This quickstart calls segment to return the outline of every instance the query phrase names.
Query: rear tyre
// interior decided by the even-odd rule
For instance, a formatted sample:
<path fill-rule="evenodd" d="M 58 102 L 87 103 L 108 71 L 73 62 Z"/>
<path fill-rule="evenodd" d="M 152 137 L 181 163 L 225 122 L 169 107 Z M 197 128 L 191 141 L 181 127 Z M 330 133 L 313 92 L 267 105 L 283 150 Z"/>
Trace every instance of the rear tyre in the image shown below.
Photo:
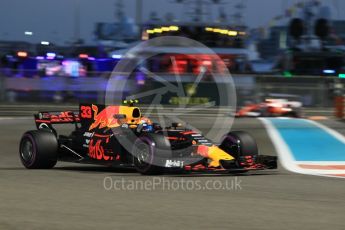
<path fill-rule="evenodd" d="M 157 143 L 157 137 L 155 138 L 151 135 L 143 135 L 136 140 L 132 151 L 133 159 L 133 163 L 135 167 L 136 170 L 140 173 L 144 175 L 159 175 L 163 173 L 164 169 L 159 161 L 157 154 L 158 149 L 161 143 Z M 164 138 L 163 135 L 162 138 Z"/>
<path fill-rule="evenodd" d="M 27 131 L 22 137 L 20 142 L 19 155 L 22 163 L 26 168 L 31 169 L 51 169 L 56 165 L 57 161 L 58 142 L 56 136 L 51 131 L 45 130 L 36 130 L 32 131 Z"/>

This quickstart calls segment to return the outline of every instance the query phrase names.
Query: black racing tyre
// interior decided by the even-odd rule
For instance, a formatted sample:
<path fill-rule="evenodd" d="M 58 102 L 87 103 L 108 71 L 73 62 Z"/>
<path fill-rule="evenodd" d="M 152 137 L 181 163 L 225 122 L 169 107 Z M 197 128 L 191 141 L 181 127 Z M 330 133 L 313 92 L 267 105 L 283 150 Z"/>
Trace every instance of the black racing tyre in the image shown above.
<path fill-rule="evenodd" d="M 151 134 L 146 134 L 141 136 L 135 141 L 134 146 L 132 151 L 133 159 L 133 163 L 136 170 L 140 173 L 144 175 L 161 175 L 164 171 L 162 157 L 158 155 L 158 151 L 159 152 L 165 151 L 162 149 L 168 149 L 171 147 L 165 142 L 165 138 L 163 135 Z"/>
<path fill-rule="evenodd" d="M 260 117 L 271 117 L 272 115 L 269 111 L 270 108 L 261 108 L 260 111 Z"/>
<path fill-rule="evenodd" d="M 288 112 L 284 114 L 283 113 L 283 117 L 298 118 L 300 117 L 297 111 L 290 111 L 292 112 Z"/>
<path fill-rule="evenodd" d="M 35 130 L 33 131 L 29 131 L 25 133 L 22 137 L 20 142 L 19 153 L 20 158 L 22 163 L 26 168 L 31 169 L 51 169 L 56 165 L 57 161 L 58 142 L 56 137 L 53 132 L 46 130 Z"/>
<path fill-rule="evenodd" d="M 220 146 L 220 148 L 230 154 L 237 160 L 241 157 L 244 156 L 257 156 L 258 154 L 258 149 L 257 144 L 254 138 L 249 134 L 245 132 L 241 131 L 235 131 L 229 133 L 224 137 L 222 142 Z"/>

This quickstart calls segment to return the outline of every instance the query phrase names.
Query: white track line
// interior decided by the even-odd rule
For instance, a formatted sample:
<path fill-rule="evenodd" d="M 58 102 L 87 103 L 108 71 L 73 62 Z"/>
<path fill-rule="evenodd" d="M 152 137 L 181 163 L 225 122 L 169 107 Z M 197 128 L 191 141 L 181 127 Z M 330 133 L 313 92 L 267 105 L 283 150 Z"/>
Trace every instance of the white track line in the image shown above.
<path fill-rule="evenodd" d="M 298 161 L 298 164 L 303 165 L 316 165 L 325 166 L 330 165 L 328 166 L 339 165 L 345 165 L 345 161 L 326 161 L 322 162 L 308 161 Z"/>
<path fill-rule="evenodd" d="M 278 131 L 274 126 L 268 119 L 264 118 L 258 118 L 264 125 L 268 133 L 269 137 L 270 137 L 275 148 L 277 153 L 279 154 L 280 163 L 288 170 L 297 173 L 303 173 L 301 169 L 300 168 L 296 166 L 294 157 L 293 156 L 289 147 L 283 139 Z"/>
<path fill-rule="evenodd" d="M 33 119 L 33 116 L 29 116 L 31 117 L 27 116 L 25 117 L 19 116 L 17 117 L 0 117 L 0 120 L 15 120 L 19 119 L 23 120 L 28 119 Z"/>
<path fill-rule="evenodd" d="M 318 127 L 328 133 L 335 138 L 341 142 L 345 144 L 345 137 L 343 135 L 336 131 L 324 125 L 314 121 L 310 120 L 304 120 Z M 344 155 L 345 153 L 345 148 L 344 150 Z"/>

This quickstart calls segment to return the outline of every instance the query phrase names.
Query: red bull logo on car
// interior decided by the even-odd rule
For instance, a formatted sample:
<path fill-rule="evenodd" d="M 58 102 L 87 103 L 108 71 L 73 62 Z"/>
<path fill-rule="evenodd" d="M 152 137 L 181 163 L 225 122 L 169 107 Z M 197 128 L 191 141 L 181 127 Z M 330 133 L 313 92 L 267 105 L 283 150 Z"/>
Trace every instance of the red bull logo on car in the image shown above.
<path fill-rule="evenodd" d="M 89 131 L 94 129 L 97 128 L 101 129 L 104 128 L 113 128 L 118 127 L 122 124 L 124 123 L 133 124 L 139 124 L 142 119 L 146 119 L 141 116 L 141 114 L 139 108 L 130 106 L 108 106 L 101 111 L 99 113 L 99 107 L 96 105 L 92 105 L 93 116 L 94 122 L 90 125 L 89 130 Z M 115 116 L 118 115 L 123 115 L 121 119 Z M 135 114 L 135 116 L 132 115 Z"/>
<path fill-rule="evenodd" d="M 94 105 L 92 105 L 92 109 L 94 114 L 94 122 L 90 125 L 89 130 L 92 130 L 98 127 L 99 129 L 106 128 L 112 128 L 117 127 L 120 125 L 118 121 L 119 120 L 114 117 L 115 114 L 119 114 L 119 107 L 121 106 L 109 106 L 104 109 L 100 112 L 97 110 L 99 110 L 98 106 Z"/>

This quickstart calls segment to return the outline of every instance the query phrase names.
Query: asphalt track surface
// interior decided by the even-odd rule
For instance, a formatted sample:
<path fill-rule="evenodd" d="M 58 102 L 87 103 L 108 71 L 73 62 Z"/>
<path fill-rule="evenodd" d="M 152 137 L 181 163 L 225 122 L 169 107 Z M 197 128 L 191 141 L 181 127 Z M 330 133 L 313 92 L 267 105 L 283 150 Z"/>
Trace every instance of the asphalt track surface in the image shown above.
<path fill-rule="evenodd" d="M 61 163 L 53 170 L 26 170 L 21 166 L 18 156 L 18 143 L 23 132 L 34 128 L 33 119 L 26 117 L 14 118 L 0 118 L 1 129 L 0 154 L 0 229 L 119 229 L 233 229 L 237 230 L 248 229 L 323 229 L 345 229 L 345 181 L 342 179 L 310 176 L 290 173 L 282 168 L 275 171 L 238 175 L 165 175 L 159 178 L 140 175 L 132 170 L 112 169 L 95 166 Z M 256 119 L 237 119 L 232 129 L 249 131 L 257 140 L 262 153 L 275 155 L 276 153 L 263 125 Z M 223 185 L 230 182 L 236 182 L 240 185 L 224 189 L 188 189 L 180 187 L 168 188 L 167 184 L 182 180 L 204 185 L 209 181 L 217 181 Z M 147 190 L 140 188 L 111 189 L 104 187 L 104 178 L 113 181 L 121 181 L 138 183 L 156 180 L 165 181 L 154 188 L 149 186 Z M 212 115 L 197 115 L 197 119 L 191 116 L 184 118 L 191 120 L 201 131 L 206 130 L 213 119 Z M 322 123 L 345 134 L 345 123 L 329 120 Z"/>

